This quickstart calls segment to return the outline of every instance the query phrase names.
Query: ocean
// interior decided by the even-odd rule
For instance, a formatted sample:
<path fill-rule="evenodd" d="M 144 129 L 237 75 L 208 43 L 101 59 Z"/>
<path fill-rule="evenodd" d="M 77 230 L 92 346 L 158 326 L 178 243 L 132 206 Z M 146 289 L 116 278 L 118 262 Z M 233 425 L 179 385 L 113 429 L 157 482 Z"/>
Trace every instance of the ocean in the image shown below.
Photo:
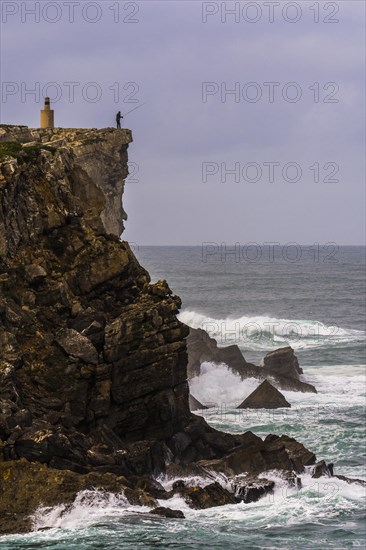
<path fill-rule="evenodd" d="M 366 479 L 365 394 L 365 247 L 339 247 L 333 243 L 311 245 L 261 246 L 254 244 L 230 246 L 208 243 L 197 247 L 134 247 L 136 256 L 154 280 L 166 279 L 174 293 L 182 298 L 181 320 L 191 326 L 203 328 L 222 345 L 237 344 L 248 361 L 259 364 L 268 351 L 288 345 L 293 347 L 304 371 L 303 379 L 315 385 L 318 394 L 282 392 L 293 407 L 271 411 L 239 411 L 235 408 L 258 384 L 250 379 L 243 381 L 224 365 L 203 364 L 201 376 L 191 381 L 191 392 L 199 401 L 212 404 L 211 408 L 201 412 L 209 424 L 224 431 L 238 433 L 250 430 L 263 438 L 270 433 L 295 437 L 322 459 L 334 463 L 335 473 Z M 333 478 L 312 479 L 307 470 L 302 476 L 302 489 L 291 489 L 274 473 L 277 480 L 275 492 L 255 503 L 231 505 L 204 510 L 192 510 L 178 497 L 162 504 L 185 511 L 186 520 L 171 520 L 148 516 L 147 509 L 130 506 L 122 495 L 82 492 L 71 507 L 37 511 L 34 517 L 34 533 L 0 537 L 0 549 L 106 549 L 165 548 L 208 549 L 331 549 L 366 548 L 365 527 L 365 488 Z M 161 482 L 167 486 L 172 482 L 163 478 Z"/>

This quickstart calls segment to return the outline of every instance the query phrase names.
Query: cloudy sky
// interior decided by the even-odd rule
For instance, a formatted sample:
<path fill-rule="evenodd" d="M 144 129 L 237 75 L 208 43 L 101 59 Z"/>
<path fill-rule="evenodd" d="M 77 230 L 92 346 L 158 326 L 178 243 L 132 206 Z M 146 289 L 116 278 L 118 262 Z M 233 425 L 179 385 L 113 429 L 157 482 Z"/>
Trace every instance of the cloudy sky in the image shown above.
<path fill-rule="evenodd" d="M 2 1 L 1 46 L 2 81 L 1 122 L 37 126 L 43 94 L 55 99 L 56 125 L 67 127 L 112 127 L 117 109 L 127 114 L 123 124 L 133 130 L 134 142 L 130 147 L 131 174 L 123 201 L 129 217 L 123 237 L 138 244 L 177 244 L 273 242 L 363 244 L 365 239 L 364 92 L 364 37 L 365 5 L 363 1 L 234 2 L 158 1 L 119 2 L 115 0 L 19 2 Z"/>

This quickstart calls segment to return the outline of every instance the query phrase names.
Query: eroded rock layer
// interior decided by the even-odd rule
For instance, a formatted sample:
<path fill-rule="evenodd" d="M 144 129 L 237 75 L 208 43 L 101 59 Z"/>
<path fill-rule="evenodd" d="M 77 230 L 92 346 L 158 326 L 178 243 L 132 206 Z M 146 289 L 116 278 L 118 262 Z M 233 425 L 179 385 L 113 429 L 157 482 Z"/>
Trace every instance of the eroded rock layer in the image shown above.
<path fill-rule="evenodd" d="M 126 130 L 32 130 L 12 127 L 1 130 L 0 204 L 0 436 L 4 458 L 37 460 L 55 467 L 86 471 L 92 466 L 124 470 L 125 464 L 123 450 L 128 444 L 144 440 L 165 440 L 184 427 L 190 418 L 186 374 L 186 328 L 176 317 L 180 303 L 164 281 L 151 286 L 148 273 L 139 265 L 128 244 L 118 240 L 120 209 L 114 210 L 107 205 L 121 200 L 122 179 L 127 173 L 127 149 L 132 134 Z M 150 447 L 140 454 L 148 453 L 151 462 L 161 463 L 161 455 L 155 457 Z M 104 214 L 106 207 L 109 212 L 106 223 Z"/>

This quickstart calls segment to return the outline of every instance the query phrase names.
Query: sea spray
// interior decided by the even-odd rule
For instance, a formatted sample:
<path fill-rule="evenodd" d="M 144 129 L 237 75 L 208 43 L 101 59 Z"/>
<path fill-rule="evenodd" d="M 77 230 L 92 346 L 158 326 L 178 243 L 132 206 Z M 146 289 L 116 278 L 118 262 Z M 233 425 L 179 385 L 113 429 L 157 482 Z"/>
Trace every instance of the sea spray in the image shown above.
<path fill-rule="evenodd" d="M 204 404 L 220 405 L 225 404 L 229 407 L 233 407 L 238 406 L 259 384 L 259 380 L 252 378 L 242 380 L 239 375 L 233 372 L 227 365 L 205 362 L 201 364 L 201 371 L 199 376 L 193 378 L 190 382 L 190 388 L 191 392 L 198 400 Z"/>

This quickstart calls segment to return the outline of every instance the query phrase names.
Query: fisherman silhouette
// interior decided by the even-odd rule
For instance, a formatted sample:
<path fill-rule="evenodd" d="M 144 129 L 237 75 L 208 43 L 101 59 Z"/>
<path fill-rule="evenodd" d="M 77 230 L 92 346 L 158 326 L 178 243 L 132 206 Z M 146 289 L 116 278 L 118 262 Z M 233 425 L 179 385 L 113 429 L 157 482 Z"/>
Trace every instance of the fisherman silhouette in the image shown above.
<path fill-rule="evenodd" d="M 120 129 L 121 127 L 121 120 L 123 117 L 120 111 L 119 110 L 116 116 L 117 129 Z"/>

